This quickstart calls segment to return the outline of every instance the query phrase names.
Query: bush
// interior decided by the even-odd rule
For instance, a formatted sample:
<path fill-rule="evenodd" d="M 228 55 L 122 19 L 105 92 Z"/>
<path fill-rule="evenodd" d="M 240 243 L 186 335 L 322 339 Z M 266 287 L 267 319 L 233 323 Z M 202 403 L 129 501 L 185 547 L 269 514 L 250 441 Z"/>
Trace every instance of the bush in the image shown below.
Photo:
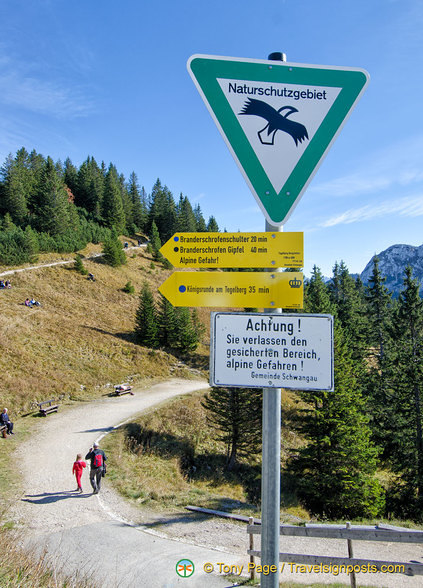
<path fill-rule="evenodd" d="M 131 282 L 130 281 L 126 283 L 122 290 L 127 293 L 129 294 L 133 294 L 135 293 L 135 289 Z"/>
<path fill-rule="evenodd" d="M 74 267 L 75 270 L 82 275 L 88 275 L 88 271 L 84 266 L 83 264 L 81 255 L 78 254 L 75 258 L 75 262 Z"/>

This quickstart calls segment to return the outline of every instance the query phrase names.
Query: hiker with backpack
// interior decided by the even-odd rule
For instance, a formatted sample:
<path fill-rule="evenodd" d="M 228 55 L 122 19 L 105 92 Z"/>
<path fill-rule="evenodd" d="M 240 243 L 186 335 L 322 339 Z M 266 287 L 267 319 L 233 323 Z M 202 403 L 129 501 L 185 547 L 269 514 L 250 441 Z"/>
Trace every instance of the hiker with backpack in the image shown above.
<path fill-rule="evenodd" d="M 102 476 L 105 470 L 105 463 L 107 458 L 103 450 L 99 449 L 99 444 L 95 442 L 85 457 L 85 459 L 91 460 L 90 478 L 90 482 L 93 489 L 93 494 L 98 494 L 100 490 Z"/>

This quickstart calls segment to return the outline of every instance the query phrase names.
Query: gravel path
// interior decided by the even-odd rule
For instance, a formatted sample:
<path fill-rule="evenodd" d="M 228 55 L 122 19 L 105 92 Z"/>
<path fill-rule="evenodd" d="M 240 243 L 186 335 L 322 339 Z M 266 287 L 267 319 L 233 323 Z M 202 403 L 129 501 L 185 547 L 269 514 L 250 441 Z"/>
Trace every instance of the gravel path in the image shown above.
<path fill-rule="evenodd" d="M 135 509 L 114 492 L 106 477 L 100 494 L 92 496 L 87 473 L 83 477 L 84 494 L 79 495 L 72 491 L 76 486 L 71 470 L 76 453 L 85 454 L 95 440 L 99 440 L 113 428 L 171 397 L 209 387 L 205 382 L 176 380 L 134 390 L 135 396 L 107 397 L 73 408 L 65 408 L 41 421 L 39 429 L 29 440 L 20 446 L 15 456 L 24 481 L 24 493 L 12 508 L 11 518 L 27 529 L 27 541 L 48 554 L 58 568 L 71 572 L 79 570 L 92 576 L 93 582 L 106 588 L 133 588 L 137 587 L 164 588 L 182 585 L 192 588 L 231 586 L 221 573 L 223 565 L 243 567 L 245 577 L 248 561 L 246 554 L 248 541 L 244 524 L 203 516 L 186 511 L 162 516 L 147 510 Z M 354 542 L 354 556 L 378 559 L 423 561 L 423 546 Z M 346 541 L 281 538 L 281 550 L 293 553 L 310 553 L 346 556 Z M 380 574 L 358 574 L 358 585 L 385 586 L 389 588 L 423 586 L 422 578 Z M 295 573 L 287 564 L 281 578 L 306 585 L 314 581 L 328 582 L 342 581 L 349 584 L 348 577 L 339 575 Z M 175 571 L 176 562 L 185 557 L 195 563 L 195 573 L 189 578 L 180 578 Z M 202 569 L 205 562 L 213 564 L 214 572 L 206 575 Z M 259 539 L 255 539 L 255 548 L 259 550 Z"/>

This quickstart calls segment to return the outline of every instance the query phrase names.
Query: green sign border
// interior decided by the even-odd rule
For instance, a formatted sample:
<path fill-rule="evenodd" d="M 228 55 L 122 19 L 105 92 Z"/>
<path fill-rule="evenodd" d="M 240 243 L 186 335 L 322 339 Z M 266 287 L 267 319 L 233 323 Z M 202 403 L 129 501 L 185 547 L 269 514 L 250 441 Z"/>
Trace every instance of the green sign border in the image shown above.
<path fill-rule="evenodd" d="M 243 173 L 264 213 L 272 224 L 281 225 L 286 221 L 349 115 L 368 82 L 369 76 L 365 70 L 354 68 L 344 68 L 296 64 L 284 62 L 249 60 L 198 55 L 193 55 L 188 62 L 187 66 L 191 76 Z M 218 78 L 258 82 L 280 83 L 341 88 L 341 91 L 279 193 L 275 191 L 218 82 Z"/>

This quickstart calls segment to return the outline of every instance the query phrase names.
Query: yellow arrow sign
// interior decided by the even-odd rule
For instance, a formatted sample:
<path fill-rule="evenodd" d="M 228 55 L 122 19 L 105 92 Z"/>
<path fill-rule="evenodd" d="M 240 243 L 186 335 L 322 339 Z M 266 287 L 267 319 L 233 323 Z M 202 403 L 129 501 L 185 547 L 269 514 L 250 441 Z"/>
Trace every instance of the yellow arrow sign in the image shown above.
<path fill-rule="evenodd" d="M 277 273 L 267 272 L 174 272 L 159 288 L 160 293 L 175 306 L 194 307 L 222 307 L 243 308 L 247 307 L 301 309 L 303 305 L 303 274 L 299 272 L 281 272 Z"/>
<path fill-rule="evenodd" d="M 211 268 L 263 268 L 282 267 L 299 268 L 303 267 L 303 232 L 292 232 L 232 233 L 194 233 L 186 232 L 176 234 L 161 247 L 160 252 L 176 267 Z"/>

